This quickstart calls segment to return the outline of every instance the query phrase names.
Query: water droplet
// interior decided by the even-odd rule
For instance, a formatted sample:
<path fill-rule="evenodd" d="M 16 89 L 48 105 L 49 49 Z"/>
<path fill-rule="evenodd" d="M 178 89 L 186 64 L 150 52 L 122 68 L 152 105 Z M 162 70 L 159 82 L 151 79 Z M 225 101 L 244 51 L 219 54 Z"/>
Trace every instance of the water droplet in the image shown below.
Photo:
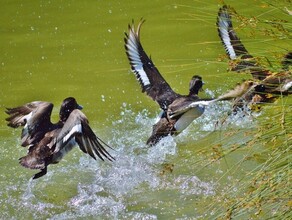
<path fill-rule="evenodd" d="M 101 99 L 104 103 L 105 101 L 105 96 L 103 95 L 101 95 Z"/>

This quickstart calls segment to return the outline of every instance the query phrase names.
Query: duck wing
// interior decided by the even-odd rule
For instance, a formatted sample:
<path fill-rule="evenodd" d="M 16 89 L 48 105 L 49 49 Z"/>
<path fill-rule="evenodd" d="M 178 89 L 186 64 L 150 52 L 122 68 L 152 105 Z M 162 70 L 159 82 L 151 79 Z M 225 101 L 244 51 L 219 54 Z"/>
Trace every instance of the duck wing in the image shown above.
<path fill-rule="evenodd" d="M 72 112 L 65 123 L 56 140 L 55 139 L 56 144 L 55 153 L 62 150 L 66 145 L 69 142 L 75 138 L 75 140 L 83 152 L 89 154 L 92 158 L 96 159 L 96 156 L 103 160 L 106 158 L 111 161 L 115 160 L 107 151 L 104 146 L 109 147 L 108 145 L 95 135 L 91 128 L 90 128 L 88 120 L 84 114 L 80 110 L 76 109 L 72 111 Z"/>
<path fill-rule="evenodd" d="M 175 100 L 169 107 L 167 112 L 170 119 L 175 119 L 173 118 L 179 117 L 191 109 L 199 107 L 202 111 L 200 115 L 202 114 L 204 110 L 204 106 L 206 106 L 215 101 L 213 100 L 202 100 L 197 97 L 198 98 L 188 97 L 182 97 L 180 98 Z"/>
<path fill-rule="evenodd" d="M 241 56 L 243 55 L 247 55 L 247 57 L 252 58 L 252 57 L 248 52 L 237 35 L 233 28 L 231 17 L 229 13 L 230 9 L 228 6 L 225 5 L 219 9 L 217 20 L 217 27 L 219 35 L 220 38 L 225 49 L 227 54 L 231 60 L 236 59 Z"/>
<path fill-rule="evenodd" d="M 21 138 L 22 146 L 32 145 L 40 141 L 51 125 L 50 118 L 53 107 L 52 103 L 40 101 L 36 101 L 14 108 L 6 108 L 6 113 L 10 116 L 5 120 L 8 122 L 8 126 L 15 128 L 22 126 L 24 126 L 22 131 Z"/>
<path fill-rule="evenodd" d="M 252 81 L 246 81 L 242 83 L 237 85 L 232 89 L 217 98 L 213 99 L 200 99 L 197 97 L 184 97 L 177 99 L 170 105 L 168 110 L 168 114 L 170 118 L 174 118 L 183 114 L 193 108 L 197 108 L 198 107 L 203 108 L 218 101 L 223 101 L 235 99 L 239 99 L 248 95 L 246 94 L 250 94 L 255 92 L 255 89 L 258 84 Z"/>
<path fill-rule="evenodd" d="M 149 96 L 159 104 L 162 109 L 167 109 L 168 105 L 173 102 L 173 101 L 178 95 L 171 88 L 168 83 L 167 83 L 146 53 L 143 48 L 140 41 L 140 31 L 141 27 L 145 20 L 141 20 L 137 27 L 136 32 L 133 24 L 128 26 L 128 30 L 129 34 L 125 33 L 125 45 L 126 53 L 131 65 L 132 70 L 135 74 L 138 81 L 139 81 L 142 88 L 142 92 L 146 92 Z"/>
<path fill-rule="evenodd" d="M 225 5 L 219 9 L 217 20 L 217 27 L 219 36 L 227 54 L 230 60 L 234 60 L 238 59 L 230 70 L 234 71 L 238 71 L 238 72 L 242 71 L 249 70 L 254 78 L 262 80 L 269 75 L 269 71 L 259 66 L 250 54 L 242 43 L 240 39 L 237 35 L 233 28 L 230 11 L 234 11 L 233 9 Z"/>

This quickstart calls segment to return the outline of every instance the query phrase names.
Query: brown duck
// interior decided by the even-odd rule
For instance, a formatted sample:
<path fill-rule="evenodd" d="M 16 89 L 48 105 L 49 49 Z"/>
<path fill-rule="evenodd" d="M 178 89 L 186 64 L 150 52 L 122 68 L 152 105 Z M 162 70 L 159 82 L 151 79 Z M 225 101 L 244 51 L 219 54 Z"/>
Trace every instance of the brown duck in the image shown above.
<path fill-rule="evenodd" d="M 225 5 L 219 9 L 217 20 L 217 25 L 219 36 L 225 49 L 227 55 L 232 62 L 231 70 L 239 72 L 250 72 L 253 77 L 252 83 L 249 82 L 250 86 L 243 95 L 235 100 L 234 104 L 234 108 L 242 107 L 247 104 L 249 105 L 261 103 L 272 102 L 276 100 L 281 95 L 287 95 L 292 93 L 292 82 L 291 73 L 289 70 L 289 66 L 292 62 L 292 52 L 287 53 L 282 61 L 283 71 L 277 73 L 273 73 L 270 71 L 257 64 L 253 56 L 249 54 L 234 30 L 233 27 L 230 13 L 235 10 Z"/>
<path fill-rule="evenodd" d="M 173 91 L 173 90 L 160 73 L 144 50 L 140 41 L 140 29 L 145 20 L 141 20 L 135 31 L 134 24 L 128 26 L 128 33 L 125 33 L 125 45 L 126 53 L 130 63 L 132 71 L 133 71 L 142 88 L 142 92 L 146 92 L 147 95 L 157 102 L 162 110 L 159 121 L 153 126 L 152 134 L 147 141 L 147 144 L 154 145 L 159 142 L 160 139 L 168 135 L 178 134 L 190 125 L 194 120 L 202 115 L 205 109 L 205 106 L 220 100 L 227 100 L 238 96 L 238 93 L 243 93 L 238 89 L 213 100 L 209 99 L 200 99 L 198 96 L 198 91 L 202 89 L 203 83 L 202 78 L 197 75 L 193 76 L 189 85 L 189 93 L 186 95 L 181 95 Z"/>
<path fill-rule="evenodd" d="M 24 147 L 29 147 L 27 155 L 20 158 L 20 164 L 25 167 L 32 169 L 40 169 L 41 171 L 33 176 L 34 180 L 46 174 L 48 165 L 58 163 L 77 143 L 83 152 L 89 154 L 92 158 L 96 159 L 97 157 L 103 160 L 106 158 L 111 161 L 115 159 L 105 150 L 104 146 L 109 146 L 96 136 L 90 127 L 88 120 L 84 114 L 80 110 L 83 108 L 76 102 L 75 98 L 69 97 L 64 100 L 60 109 L 59 120 L 55 125 L 49 120 L 53 109 L 53 104 L 48 102 L 38 101 L 33 102 L 14 108 L 7 108 L 6 113 L 10 116 L 5 120 L 8 121 L 8 126 L 15 128 L 20 126 L 24 126 L 21 136 L 21 145 Z"/>

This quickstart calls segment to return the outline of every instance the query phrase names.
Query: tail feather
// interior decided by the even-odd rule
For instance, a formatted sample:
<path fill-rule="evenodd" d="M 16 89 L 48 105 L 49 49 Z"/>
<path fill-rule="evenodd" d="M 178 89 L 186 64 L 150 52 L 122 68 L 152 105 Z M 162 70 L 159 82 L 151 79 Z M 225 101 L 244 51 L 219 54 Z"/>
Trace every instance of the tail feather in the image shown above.
<path fill-rule="evenodd" d="M 25 156 L 20 158 L 19 161 L 20 159 L 19 163 L 23 166 L 30 169 L 43 169 L 47 166 L 45 166 L 45 161 L 43 159 L 39 159 L 35 157 L 32 155 L 29 154 Z"/>

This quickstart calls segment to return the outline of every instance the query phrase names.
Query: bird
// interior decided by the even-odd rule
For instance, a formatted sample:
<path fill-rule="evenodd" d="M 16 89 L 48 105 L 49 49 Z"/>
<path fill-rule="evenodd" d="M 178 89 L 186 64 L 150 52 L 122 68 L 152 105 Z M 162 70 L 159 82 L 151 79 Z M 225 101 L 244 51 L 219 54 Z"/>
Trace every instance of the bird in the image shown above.
<path fill-rule="evenodd" d="M 21 146 L 28 147 L 27 155 L 20 158 L 19 163 L 26 168 L 35 169 L 41 170 L 31 178 L 37 179 L 47 174 L 47 167 L 51 164 L 55 164 L 61 161 L 62 158 L 78 144 L 80 149 L 85 153 L 89 155 L 96 160 L 98 158 L 104 161 L 104 157 L 110 161 L 116 160 L 108 152 L 105 148 L 106 147 L 112 148 L 94 134 L 94 133 L 90 127 L 88 119 L 82 111 L 82 106 L 78 104 L 74 97 L 67 97 L 62 103 L 59 114 L 59 121 L 56 123 L 52 123 L 50 119 L 53 108 L 53 103 L 42 101 L 35 101 L 13 108 L 6 108 L 5 112 L 10 116 L 6 118 L 7 126 L 14 128 L 23 127 L 21 135 Z"/>
<path fill-rule="evenodd" d="M 247 50 L 233 28 L 230 12 L 235 10 L 225 4 L 219 10 L 216 23 L 219 36 L 227 54 L 232 63 L 231 70 L 238 72 L 251 72 L 253 84 L 249 79 L 250 88 L 246 90 L 246 93 L 236 99 L 233 105 L 235 109 L 242 108 L 247 102 L 247 105 L 256 105 L 256 104 L 273 102 L 281 95 L 288 95 L 292 93 L 292 84 L 291 71 L 289 71 L 289 67 L 292 63 L 291 56 L 292 58 L 292 52 L 288 52 L 284 57 L 282 62 L 283 70 L 277 73 L 274 73 L 258 64 L 255 59 Z"/>
<path fill-rule="evenodd" d="M 250 71 L 253 77 L 257 79 L 261 80 L 265 78 L 269 75 L 269 71 L 265 70 L 255 62 L 257 61 L 254 58 L 247 50 L 234 30 L 230 13 L 233 9 L 224 4 L 219 10 L 217 18 L 217 23 L 216 23 L 219 36 L 227 54 L 230 60 L 235 61 L 231 65 L 231 70 L 237 72 Z"/>
<path fill-rule="evenodd" d="M 194 75 L 192 78 L 189 87 L 189 95 L 181 95 L 173 91 L 173 90 L 160 73 L 150 58 L 144 50 L 140 41 L 140 29 L 145 20 L 141 20 L 138 25 L 135 31 L 134 22 L 128 25 L 128 33 L 125 33 L 125 39 L 124 37 L 126 54 L 130 62 L 131 68 L 140 84 L 143 92 L 144 92 L 160 105 L 162 112 L 159 120 L 153 127 L 152 134 L 145 144 L 152 146 L 157 143 L 164 137 L 170 134 L 172 135 L 180 132 L 186 128 L 193 120 L 203 114 L 204 110 L 204 106 L 199 105 L 192 109 L 181 114 L 175 115 L 175 117 L 170 117 L 170 115 L 173 110 L 177 111 L 181 108 L 189 104 L 190 102 L 199 100 L 198 93 L 202 88 L 203 84 L 202 76 Z"/>
<path fill-rule="evenodd" d="M 151 135 L 147 140 L 146 144 L 152 146 L 159 142 L 163 137 L 170 135 L 176 135 L 180 133 L 190 125 L 195 119 L 199 117 L 204 113 L 205 107 L 207 104 L 203 102 L 201 104 L 201 100 L 198 95 L 199 90 L 202 88 L 203 83 L 201 77 L 197 75 L 192 77 L 190 84 L 189 93 L 188 95 L 182 95 L 178 94 L 175 98 L 173 96 L 173 101 L 166 106 L 163 106 L 162 110 L 160 114 L 159 121 L 153 126 L 153 130 Z M 192 108 L 189 104 L 193 104 Z"/>
<path fill-rule="evenodd" d="M 186 95 L 182 95 L 175 92 L 173 90 L 160 73 L 149 56 L 147 55 L 142 46 L 140 39 L 140 34 L 141 26 L 146 21 L 142 19 L 135 30 L 134 23 L 128 25 L 128 33 L 125 32 L 125 38 L 124 38 L 126 54 L 130 64 L 131 68 L 140 84 L 143 94 L 145 91 L 147 95 L 157 102 L 161 109 L 158 122 L 153 125 L 152 133 L 146 142 L 147 145 L 152 146 L 156 145 L 163 137 L 170 135 L 176 135 L 180 133 L 185 129 L 197 118 L 203 114 L 206 106 L 217 101 L 224 100 L 228 100 L 232 99 L 242 92 L 238 89 L 221 96 L 216 99 L 200 99 L 198 95 L 199 92 L 202 88 L 204 83 L 201 76 L 195 75 L 192 77 L 189 85 L 189 93 Z"/>

